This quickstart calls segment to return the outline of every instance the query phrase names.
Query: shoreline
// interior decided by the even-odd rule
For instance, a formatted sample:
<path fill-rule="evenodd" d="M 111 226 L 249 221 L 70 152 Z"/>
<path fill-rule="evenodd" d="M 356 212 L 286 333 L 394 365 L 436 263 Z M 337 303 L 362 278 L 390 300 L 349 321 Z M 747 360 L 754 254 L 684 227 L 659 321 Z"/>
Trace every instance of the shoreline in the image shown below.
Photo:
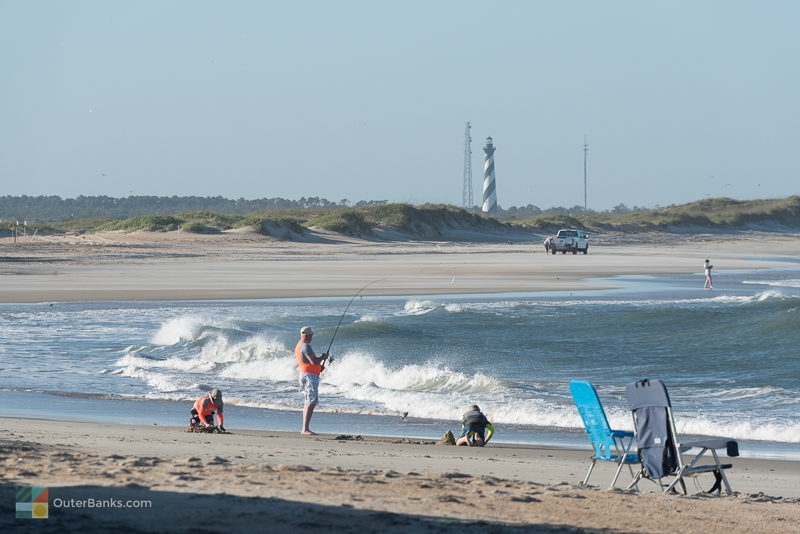
<path fill-rule="evenodd" d="M 546 255 L 538 241 L 501 243 L 449 242 L 401 242 L 397 243 L 351 242 L 340 244 L 292 243 L 214 236 L 208 242 L 197 236 L 138 235 L 117 235 L 112 243 L 34 242 L 4 247 L 0 270 L 5 285 L 0 294 L 1 303 L 29 303 L 86 301 L 223 300 L 330 297 L 350 297 L 370 280 L 380 281 L 364 291 L 365 296 L 459 295 L 596 290 L 615 287 L 597 280 L 620 275 L 700 274 L 703 258 L 712 257 L 720 275 L 726 270 L 784 268 L 800 254 L 800 241 L 795 234 L 717 236 L 717 240 L 698 239 L 696 244 L 684 238 L 652 239 L 638 234 L 635 241 L 608 240 L 608 244 L 591 245 L 589 255 Z"/>
<path fill-rule="evenodd" d="M 102 423 L 87 421 L 24 418 L 0 416 L 6 429 L 19 440 L 35 442 L 56 449 L 65 445 L 69 448 L 92 449 L 98 454 L 113 454 L 119 447 L 120 436 L 136 444 L 134 453 L 142 455 L 158 454 L 167 458 L 181 458 L 183 454 L 222 455 L 223 449 L 207 451 L 188 451 L 184 445 L 201 441 L 227 447 L 236 447 L 250 455 L 235 455 L 246 463 L 252 463 L 251 458 L 270 458 L 269 463 L 287 463 L 302 457 L 303 464 L 314 468 L 337 467 L 344 469 L 362 468 L 372 470 L 404 468 L 409 460 L 414 464 L 413 470 L 425 474 L 482 470 L 485 474 L 505 479 L 552 484 L 581 482 L 589 466 L 592 450 L 588 440 L 585 448 L 572 448 L 493 441 L 484 448 L 438 445 L 435 439 L 417 439 L 400 436 L 321 432 L 314 436 L 304 436 L 292 431 L 228 428 L 225 434 L 188 433 L 185 426 L 145 424 Z M 766 459 L 728 458 L 722 452 L 723 463 L 733 463 L 730 477 L 734 491 L 741 493 L 765 493 L 775 497 L 800 498 L 800 487 L 793 485 L 794 477 L 800 477 L 800 462 Z M 608 486 L 616 466 L 609 462 L 598 462 L 589 481 L 602 489 Z M 366 453 L 334 455 L 327 454 L 351 445 L 372 448 Z M 525 470 L 514 464 L 544 461 L 545 458 L 555 458 L 553 467 L 537 465 L 537 469 Z M 280 446 L 268 448 L 267 454 L 262 449 L 258 441 L 274 439 Z M 658 486 L 646 480 L 640 490 L 644 492 L 658 492 Z M 631 477 L 626 472 L 616 487 L 622 490 L 630 481 Z M 477 467 L 488 459 L 502 463 L 483 468 Z M 312 449 L 319 454 L 303 455 L 297 449 Z M 397 449 L 391 454 L 375 454 L 387 447 Z M 91 438 L 86 444 L 80 437 Z M 129 443 L 122 448 L 132 448 Z"/>
<path fill-rule="evenodd" d="M 174 427 L 186 419 L 191 400 L 177 400 L 71 393 L 0 390 L 0 402 L 10 407 L 2 417 L 47 421 Z M 326 410 L 323 404 L 315 413 L 313 429 L 324 434 L 342 433 L 367 435 L 377 439 L 408 439 L 420 441 L 437 441 L 447 429 L 457 435 L 459 428 L 459 421 L 415 418 L 402 419 L 396 414 L 361 414 Z M 584 428 L 562 428 L 512 424 L 496 424 L 497 434 L 492 443 L 508 446 L 553 448 L 568 451 L 592 451 Z M 301 407 L 281 409 L 227 403 L 226 413 L 229 420 L 239 422 L 238 428 L 244 432 L 279 432 L 293 434 L 299 426 Z M 774 461 L 795 463 L 800 467 L 800 444 L 794 443 L 738 439 L 742 460 Z M 715 437 L 682 434 L 683 440 L 696 441 Z M 139 410 L 138 406 L 146 406 L 146 410 Z"/>
<path fill-rule="evenodd" d="M 232 430 L 229 434 L 193 434 L 176 427 L 83 423 L 2 418 L 7 433 L 1 438 L 0 459 L 4 467 L 3 492 L 10 485 L 49 487 L 51 508 L 45 526 L 62 532 L 123 528 L 140 532 L 182 532 L 202 526 L 205 531 L 218 532 L 252 528 L 258 524 L 279 525 L 278 531 L 286 532 L 318 527 L 337 532 L 405 532 L 434 527 L 440 532 L 461 532 L 465 526 L 481 525 L 502 533 L 534 528 L 537 532 L 673 532 L 671 521 L 664 521 L 664 514 L 682 518 L 683 533 L 793 532 L 800 518 L 800 463 L 734 459 L 730 477 L 735 495 L 716 497 L 696 493 L 704 487 L 689 481 L 689 496 L 663 495 L 653 483 L 640 483 L 641 492 L 608 491 L 613 466 L 598 464 L 588 487 L 579 484 L 588 466 L 589 451 L 491 444 L 484 449 L 411 443 L 386 438 L 338 439 L 332 434 L 307 437 L 285 432 Z M 60 503 L 88 499 L 136 500 L 151 503 L 147 508 L 93 509 L 65 507 Z M 11 518 L 9 498 L 1 505 L 0 526 L 21 526 Z M 631 475 L 624 473 L 618 486 L 626 485 Z"/>

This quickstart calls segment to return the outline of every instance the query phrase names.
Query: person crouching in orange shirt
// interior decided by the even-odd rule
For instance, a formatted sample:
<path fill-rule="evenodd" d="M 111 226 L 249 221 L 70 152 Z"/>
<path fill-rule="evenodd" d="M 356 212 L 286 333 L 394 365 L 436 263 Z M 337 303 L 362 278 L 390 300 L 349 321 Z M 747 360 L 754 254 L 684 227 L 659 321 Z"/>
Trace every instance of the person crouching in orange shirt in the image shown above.
<path fill-rule="evenodd" d="M 216 412 L 216 415 L 219 429 L 224 432 L 224 426 L 222 390 L 212 389 L 209 395 L 202 397 L 195 402 L 190 414 L 190 426 L 213 426 L 213 417 Z"/>

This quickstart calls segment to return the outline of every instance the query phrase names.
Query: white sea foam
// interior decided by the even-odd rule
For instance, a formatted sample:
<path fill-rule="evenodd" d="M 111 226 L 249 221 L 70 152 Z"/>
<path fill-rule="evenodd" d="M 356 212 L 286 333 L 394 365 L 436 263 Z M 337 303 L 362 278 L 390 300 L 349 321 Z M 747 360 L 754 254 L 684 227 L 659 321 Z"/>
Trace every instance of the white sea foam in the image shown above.
<path fill-rule="evenodd" d="M 745 420 L 730 421 L 718 420 L 702 417 L 697 417 L 692 419 L 676 420 L 677 429 L 679 433 L 726 437 L 743 440 L 754 440 L 775 441 L 791 443 L 800 443 L 800 425 L 795 421 L 787 421 L 783 423 L 755 423 Z"/>
<path fill-rule="evenodd" d="M 211 323 L 209 320 L 198 316 L 182 316 L 168 321 L 164 323 L 152 338 L 151 343 L 159 345 L 173 345 L 183 340 L 189 341 L 197 339 L 203 327 Z"/>
<path fill-rule="evenodd" d="M 227 363 L 244 361 L 258 358 L 266 354 L 290 354 L 289 349 L 276 339 L 260 335 L 253 336 L 241 342 L 232 343 L 223 335 L 218 335 L 211 339 L 203 346 L 201 354 L 202 359 L 219 363 Z"/>
<path fill-rule="evenodd" d="M 298 377 L 297 363 L 294 358 L 284 354 L 284 357 L 258 358 L 252 360 L 233 363 L 227 366 L 219 372 L 219 376 L 226 378 L 264 380 L 265 381 L 282 382 L 295 381 Z"/>
<path fill-rule="evenodd" d="M 793 297 L 778 290 L 768 290 L 752 295 L 720 295 L 709 298 L 657 299 L 574 299 L 557 301 L 553 300 L 539 301 L 534 300 L 526 301 L 502 301 L 467 303 L 459 304 L 460 308 L 458 311 L 468 310 L 477 311 L 507 311 L 518 307 L 525 308 L 533 307 L 546 309 L 551 308 L 558 309 L 582 306 L 602 307 L 611 306 L 655 307 L 675 305 L 690 305 L 714 303 L 731 304 L 745 304 L 765 301 L 771 299 L 781 299 Z M 782 284 L 769 284 L 778 286 Z"/>
<path fill-rule="evenodd" d="M 115 362 L 117 365 L 132 369 L 153 369 L 174 370 L 186 372 L 206 372 L 211 370 L 214 366 L 214 362 L 201 359 L 185 359 L 176 356 L 164 359 L 145 358 L 132 353 L 122 357 Z"/>
<path fill-rule="evenodd" d="M 451 304 L 446 304 L 444 307 L 445 310 L 452 313 L 458 313 L 464 311 L 464 306 L 460 304 L 456 303 L 449 303 Z"/>
<path fill-rule="evenodd" d="M 228 405 L 232 405 L 255 408 L 260 408 L 276 410 L 296 410 L 298 407 L 297 403 L 292 404 L 283 402 L 273 402 L 260 400 L 256 400 L 239 397 L 231 397 L 226 395 L 225 402 Z M 299 396 L 295 396 L 299 402 L 302 402 L 301 397 Z M 318 409 L 318 411 L 325 411 L 325 409 Z"/>
<path fill-rule="evenodd" d="M 709 299 L 708 300 L 712 302 L 742 304 L 748 304 L 758 302 L 763 302 L 772 299 L 784 299 L 789 296 L 777 290 L 767 290 L 751 296 L 739 296 L 723 295 Z"/>
<path fill-rule="evenodd" d="M 455 371 L 434 363 L 428 363 L 393 367 L 380 362 L 367 353 L 357 351 L 346 354 L 327 367 L 324 378 L 325 382 L 335 385 L 342 390 L 367 384 L 372 384 L 378 388 L 397 391 L 434 392 L 452 391 L 465 392 L 490 391 L 502 388 L 500 381 L 480 373 L 470 375 Z"/>
<path fill-rule="evenodd" d="M 433 311 L 438 307 L 435 303 L 426 300 L 422 301 L 418 300 L 410 300 L 405 303 L 403 311 L 398 313 L 398 315 L 422 315 Z"/>
<path fill-rule="evenodd" d="M 380 321 L 381 320 L 378 316 L 370 314 L 365 314 L 359 318 L 354 321 L 356 323 L 376 323 Z"/>
<path fill-rule="evenodd" d="M 494 424 L 511 424 L 545 426 L 567 428 L 578 428 L 581 424 L 577 412 L 571 407 L 549 405 L 542 401 L 534 399 L 517 399 L 509 395 L 454 391 L 431 392 L 427 391 L 406 391 L 381 388 L 373 383 L 365 384 L 352 384 L 345 388 L 336 387 L 323 379 L 320 385 L 321 394 L 325 396 L 345 394 L 349 399 L 360 401 L 365 408 L 356 411 L 356 413 L 377 413 L 394 414 L 408 412 L 409 416 L 428 419 L 460 420 L 467 407 L 475 402 Z"/>
<path fill-rule="evenodd" d="M 784 280 L 775 280 L 753 281 L 743 281 L 742 284 L 765 285 L 775 287 L 779 287 L 800 288 L 800 279 L 788 279 Z"/>
<path fill-rule="evenodd" d="M 373 406 L 372 413 L 397 413 L 408 412 L 411 417 L 438 419 L 459 419 L 468 405 L 477 402 L 496 423 L 559 426 L 573 427 L 581 423 L 574 408 L 554 407 L 537 399 L 520 399 L 501 381 L 481 373 L 469 374 L 451 370 L 440 364 L 431 362 L 417 365 L 390 366 L 363 352 L 354 352 L 344 356 L 329 366 L 322 376 L 320 390 L 323 395 L 339 396 L 358 401 L 365 407 Z"/>
<path fill-rule="evenodd" d="M 194 354 L 188 357 L 173 356 L 165 359 L 149 358 L 142 356 L 139 350 L 126 354 L 115 362 L 117 365 L 133 369 L 159 369 L 185 372 L 202 373 L 211 371 L 221 365 L 260 360 L 269 355 L 278 355 L 285 356 L 290 353 L 283 344 L 274 339 L 261 336 L 253 336 L 241 342 L 232 344 L 224 336 L 218 335 L 202 347 L 200 354 Z"/>
<path fill-rule="evenodd" d="M 677 410 L 674 417 L 678 432 L 681 436 L 690 435 L 724 437 L 743 440 L 762 440 L 792 443 L 800 443 L 800 424 L 795 421 L 787 421 L 783 423 L 766 422 L 758 423 L 747 420 L 746 415 L 741 415 L 734 418 L 723 416 L 717 418 L 701 415 L 688 415 Z M 606 408 L 607 417 L 612 428 L 623 430 L 633 430 L 632 420 L 629 412 L 621 409 L 615 410 Z M 579 422 L 578 429 L 583 426 Z M 743 394 L 747 395 L 746 391 L 742 390 Z"/>
<path fill-rule="evenodd" d="M 122 371 L 121 376 L 135 378 L 146 381 L 147 384 L 155 390 L 160 393 L 182 391 L 187 388 L 177 383 L 174 377 L 169 376 L 165 374 L 153 372 L 131 366 L 126 368 Z"/>

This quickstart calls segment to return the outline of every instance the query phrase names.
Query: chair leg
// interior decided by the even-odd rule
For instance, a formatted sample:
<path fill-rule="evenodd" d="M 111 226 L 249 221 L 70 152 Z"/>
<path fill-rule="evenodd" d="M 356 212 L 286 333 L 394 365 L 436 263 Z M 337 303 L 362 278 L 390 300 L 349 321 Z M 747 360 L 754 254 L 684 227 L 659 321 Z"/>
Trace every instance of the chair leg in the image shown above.
<path fill-rule="evenodd" d="M 725 473 L 724 469 L 723 468 L 720 472 L 723 481 L 726 488 L 726 491 L 728 495 L 732 495 L 733 493 L 732 489 Z"/>
<path fill-rule="evenodd" d="M 714 485 L 709 489 L 707 493 L 713 494 L 717 494 L 721 492 L 721 487 L 722 477 L 719 471 L 713 471 L 713 476 L 714 474 L 715 480 Z"/>
<path fill-rule="evenodd" d="M 620 474 L 622 467 L 623 469 L 624 461 L 625 457 L 623 456 L 620 461 L 617 468 L 610 487 L 609 489 L 613 489 Z"/>
<path fill-rule="evenodd" d="M 729 482 L 725 473 L 725 470 L 721 468 L 721 463 L 718 455 L 715 449 L 711 449 L 712 455 L 716 463 L 720 467 L 719 471 L 715 472 L 715 477 L 717 473 L 718 473 L 725 485 L 727 494 L 730 495 L 733 493 Z M 719 482 L 719 478 L 715 485 L 718 486 Z M 718 491 L 721 492 L 721 488 L 718 487 Z"/>
<path fill-rule="evenodd" d="M 627 464 L 632 480 L 637 480 L 637 474 L 635 474 L 631 465 L 632 464 Z M 638 481 L 634 487 L 635 490 L 638 491 Z"/>
<path fill-rule="evenodd" d="M 641 480 L 642 476 L 642 471 L 639 471 L 635 476 L 631 483 L 626 487 L 626 491 L 631 489 L 635 487 L 636 487 L 638 491 L 638 482 Z"/>
<path fill-rule="evenodd" d="M 674 480 L 668 485 L 666 489 L 663 490 L 663 493 L 668 493 L 672 491 L 677 483 L 680 482 L 686 495 L 686 490 L 685 485 L 682 478 L 684 470 L 682 467 L 674 476 L 675 476 Z"/>
<path fill-rule="evenodd" d="M 596 461 L 596 457 L 592 457 L 592 462 L 584 479 L 582 483 L 583 485 L 587 485 L 589 479 L 595 466 Z"/>

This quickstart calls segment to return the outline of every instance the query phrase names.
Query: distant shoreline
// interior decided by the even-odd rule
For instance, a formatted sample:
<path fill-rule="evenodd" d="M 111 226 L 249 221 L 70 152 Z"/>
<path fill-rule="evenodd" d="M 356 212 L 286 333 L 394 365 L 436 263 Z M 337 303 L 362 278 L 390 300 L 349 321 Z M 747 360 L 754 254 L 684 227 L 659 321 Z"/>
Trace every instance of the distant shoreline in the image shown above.
<path fill-rule="evenodd" d="M 43 237 L 14 245 L 6 238 L 1 240 L 0 272 L 4 282 L 0 303 L 124 300 L 189 300 L 260 299 L 298 297 L 341 297 L 351 295 L 370 280 L 382 280 L 365 291 L 366 295 L 476 294 L 601 289 L 595 279 L 618 275 L 699 273 L 705 257 L 711 257 L 719 274 L 727 269 L 786 268 L 786 260 L 800 255 L 798 234 L 748 233 L 671 235 L 649 234 L 591 236 L 589 255 L 546 255 L 538 236 L 528 235 L 517 240 L 480 241 L 487 236 L 466 234 L 461 241 L 405 241 L 377 242 L 354 238 L 331 242 L 287 242 L 245 232 L 220 235 L 201 235 L 179 232 L 96 233 L 91 236 Z"/>

